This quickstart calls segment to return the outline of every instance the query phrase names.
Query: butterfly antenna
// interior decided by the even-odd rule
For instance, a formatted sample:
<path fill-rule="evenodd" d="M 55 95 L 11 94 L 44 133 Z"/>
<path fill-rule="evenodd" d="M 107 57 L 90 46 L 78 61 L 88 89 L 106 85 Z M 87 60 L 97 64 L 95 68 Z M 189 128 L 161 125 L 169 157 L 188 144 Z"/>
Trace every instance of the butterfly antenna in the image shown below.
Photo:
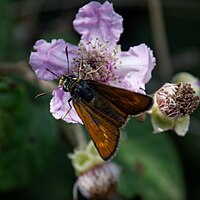
<path fill-rule="evenodd" d="M 52 93 L 52 91 L 48 92 L 44 92 L 39 94 L 35 96 L 35 99 L 39 99 L 38 98 L 50 93 Z"/>
<path fill-rule="evenodd" d="M 68 75 L 69 77 L 69 57 L 68 48 L 67 45 L 65 49 L 67 61 Z"/>
<path fill-rule="evenodd" d="M 46 69 L 46 70 L 60 79 L 61 77 L 56 74 L 47 68 Z"/>

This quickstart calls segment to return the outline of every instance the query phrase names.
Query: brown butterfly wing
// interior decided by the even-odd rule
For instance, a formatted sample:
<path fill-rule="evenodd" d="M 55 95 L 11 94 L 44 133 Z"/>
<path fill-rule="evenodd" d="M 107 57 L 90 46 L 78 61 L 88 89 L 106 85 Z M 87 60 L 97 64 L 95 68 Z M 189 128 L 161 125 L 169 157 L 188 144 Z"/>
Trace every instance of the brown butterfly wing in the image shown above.
<path fill-rule="evenodd" d="M 94 96 L 94 100 L 93 98 L 92 102 L 86 102 L 82 99 L 81 101 L 83 101 L 85 105 L 86 105 L 91 108 L 91 110 L 95 113 L 96 113 L 103 118 L 113 124 L 117 127 L 120 128 L 125 125 L 128 119 L 129 119 L 129 115 L 128 115 L 122 111 L 116 106 L 112 103 L 106 98 L 100 94 L 96 91 L 91 88 L 90 89 Z M 76 100 L 77 102 L 77 99 Z"/>
<path fill-rule="evenodd" d="M 86 80 L 88 85 L 94 90 L 96 91 L 121 110 L 122 111 L 127 114 L 130 115 L 137 115 L 141 113 L 146 111 L 146 110 L 150 109 L 153 103 L 153 99 L 150 97 L 149 96 L 138 93 L 120 88 L 115 87 L 104 84 L 101 83 L 96 81 L 90 80 Z"/>
<path fill-rule="evenodd" d="M 119 141 L 120 136 L 120 132 L 118 127 L 110 121 L 109 121 L 105 118 L 102 117 L 102 115 L 101 111 L 97 112 L 86 102 L 75 100 L 74 99 L 73 104 L 79 116 L 83 122 L 93 141 L 101 157 L 105 160 L 109 160 L 115 153 L 116 152 Z"/>

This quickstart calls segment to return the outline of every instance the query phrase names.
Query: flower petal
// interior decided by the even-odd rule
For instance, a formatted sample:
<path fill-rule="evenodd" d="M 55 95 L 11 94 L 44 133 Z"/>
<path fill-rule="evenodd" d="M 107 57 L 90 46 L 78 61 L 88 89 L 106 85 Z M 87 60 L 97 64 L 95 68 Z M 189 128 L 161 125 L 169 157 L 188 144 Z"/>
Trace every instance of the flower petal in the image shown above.
<path fill-rule="evenodd" d="M 73 21 L 74 28 L 78 33 L 82 35 L 82 39 L 87 42 L 91 40 L 89 39 L 94 39 L 98 38 L 105 42 L 109 41 L 111 44 L 115 44 L 119 39 L 120 36 L 123 31 L 122 22 L 123 18 L 114 11 L 113 6 L 112 4 L 107 1 L 103 4 L 102 5 L 98 2 L 92 2 L 89 3 L 81 8 L 80 8 L 75 20 Z"/>
<path fill-rule="evenodd" d="M 68 48 L 69 60 L 69 64 L 75 56 L 77 56 L 75 51 L 78 50 L 76 46 L 69 43 L 67 43 L 63 40 L 61 39 L 57 39 L 59 40 L 53 39 L 50 43 L 46 41 L 41 39 L 42 40 L 38 40 L 34 46 L 35 51 L 31 53 L 30 58 L 30 64 L 38 77 L 39 78 L 43 80 L 52 80 L 56 78 L 58 78 L 57 77 L 46 70 L 47 69 L 48 69 L 60 76 L 67 73 L 68 71 L 67 61 L 65 49 L 67 45 Z"/>
<path fill-rule="evenodd" d="M 163 132 L 169 130 L 173 130 L 174 124 L 174 120 L 170 119 L 165 116 L 158 110 L 154 110 L 151 116 L 152 125 L 154 130 L 154 133 L 158 133 Z"/>
<path fill-rule="evenodd" d="M 120 57 L 121 65 L 120 69 L 116 69 L 116 73 L 121 81 L 123 87 L 136 91 L 140 91 L 140 88 L 145 88 L 145 84 L 150 80 L 152 71 L 155 65 L 155 59 L 151 50 L 151 49 L 144 44 L 140 44 L 140 45 L 133 47 L 130 48 L 129 51 L 120 53 Z"/>
<path fill-rule="evenodd" d="M 190 120 L 190 116 L 189 115 L 187 116 L 182 118 L 178 118 L 176 121 L 175 125 L 174 130 L 177 134 L 177 135 L 181 136 L 185 136 L 186 132 L 187 133 L 189 129 Z"/>
<path fill-rule="evenodd" d="M 63 90 L 61 87 L 59 87 L 53 91 L 53 96 L 50 103 L 50 111 L 54 117 L 54 118 L 58 119 L 62 119 L 69 123 L 79 123 L 83 124 L 76 111 L 75 110 L 74 106 L 73 106 L 72 102 L 70 102 L 71 106 L 71 110 L 68 101 L 70 98 L 71 97 L 70 94 L 64 91 Z M 66 113 L 69 112 L 68 114 Z M 70 108 L 70 112 L 69 110 Z"/>

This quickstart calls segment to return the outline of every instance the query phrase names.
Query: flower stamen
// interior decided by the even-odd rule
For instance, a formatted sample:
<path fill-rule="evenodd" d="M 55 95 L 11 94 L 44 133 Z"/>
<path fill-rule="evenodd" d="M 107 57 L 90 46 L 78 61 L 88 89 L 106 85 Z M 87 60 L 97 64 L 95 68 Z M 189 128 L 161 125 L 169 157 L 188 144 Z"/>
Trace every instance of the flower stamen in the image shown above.
<path fill-rule="evenodd" d="M 119 62 L 116 53 L 117 55 L 117 50 L 115 47 L 112 51 L 108 48 L 107 43 L 102 42 L 97 38 L 96 37 L 95 43 L 90 41 L 85 44 L 82 40 L 79 44 L 79 48 L 77 53 L 78 57 L 74 58 L 74 60 L 71 67 L 73 69 L 74 73 L 78 67 L 79 71 L 79 78 L 86 79 L 90 79 L 105 82 L 109 80 L 115 80 L 118 78 L 117 77 L 112 70 L 118 68 L 120 63 Z M 75 75 L 77 75 L 76 72 Z"/>
<path fill-rule="evenodd" d="M 157 103 L 159 107 L 160 111 L 170 118 L 174 119 L 179 117 L 183 117 L 192 114 L 199 104 L 199 97 L 195 95 L 195 91 L 194 90 L 189 83 L 183 83 L 171 84 L 167 83 L 160 89 L 158 91 L 156 95 L 157 97 Z"/>

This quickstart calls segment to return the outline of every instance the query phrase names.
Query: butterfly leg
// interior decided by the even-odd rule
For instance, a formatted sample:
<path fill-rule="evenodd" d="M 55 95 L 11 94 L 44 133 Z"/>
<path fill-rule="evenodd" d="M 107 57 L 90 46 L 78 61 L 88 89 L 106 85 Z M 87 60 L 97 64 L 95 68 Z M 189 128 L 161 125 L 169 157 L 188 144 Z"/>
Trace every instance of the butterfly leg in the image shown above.
<path fill-rule="evenodd" d="M 73 100 L 72 99 L 71 97 L 69 100 L 68 98 L 68 103 L 70 108 L 69 109 L 66 113 L 62 118 L 64 121 L 65 118 L 69 113 L 72 108 L 71 104 L 69 103 Z"/>

